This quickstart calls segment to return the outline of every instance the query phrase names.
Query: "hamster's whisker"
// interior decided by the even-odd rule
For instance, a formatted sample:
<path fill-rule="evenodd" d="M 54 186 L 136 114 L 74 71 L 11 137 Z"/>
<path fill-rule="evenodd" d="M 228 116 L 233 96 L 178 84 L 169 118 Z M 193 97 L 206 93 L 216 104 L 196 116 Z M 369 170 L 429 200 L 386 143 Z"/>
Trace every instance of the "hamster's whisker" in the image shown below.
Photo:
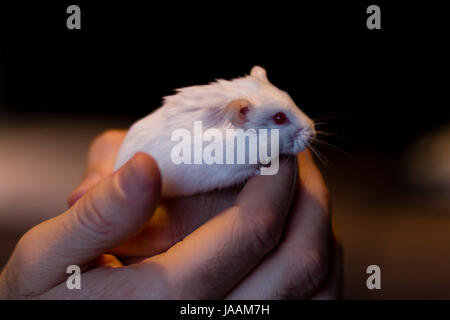
<path fill-rule="evenodd" d="M 308 148 L 312 151 L 321 162 L 328 167 L 330 167 L 330 163 L 329 162 L 323 154 L 311 143 Z"/>
<path fill-rule="evenodd" d="M 351 144 L 347 139 L 336 133 L 330 131 L 316 130 L 316 134 L 319 136 L 323 136 L 336 138 L 348 145 L 352 145 Z M 317 137 L 316 138 L 317 140 Z"/>
<path fill-rule="evenodd" d="M 314 122 L 315 127 L 316 126 L 319 126 L 328 125 L 328 123 L 324 122 Z"/>
<path fill-rule="evenodd" d="M 327 136 L 333 136 L 334 134 L 334 133 L 327 131 L 319 130 L 314 131 L 316 132 L 316 135 Z"/>
<path fill-rule="evenodd" d="M 323 146 L 331 148 L 338 151 L 352 159 L 354 159 L 354 156 L 349 153 L 343 149 L 338 147 L 337 146 L 330 143 L 324 140 L 315 138 L 314 139 L 313 143 L 319 144 Z"/>

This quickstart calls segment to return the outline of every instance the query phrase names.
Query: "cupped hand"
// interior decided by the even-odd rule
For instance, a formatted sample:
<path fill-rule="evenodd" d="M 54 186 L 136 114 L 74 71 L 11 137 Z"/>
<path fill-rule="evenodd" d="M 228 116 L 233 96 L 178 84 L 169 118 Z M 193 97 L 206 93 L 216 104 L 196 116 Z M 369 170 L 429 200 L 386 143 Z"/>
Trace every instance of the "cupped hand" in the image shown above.
<path fill-rule="evenodd" d="M 320 174 L 308 153 L 298 155 L 299 183 L 295 185 L 296 171 L 292 159 L 283 162 L 277 176 L 260 176 L 252 178 L 242 190 L 235 189 L 176 199 L 160 199 L 160 178 L 157 165 L 151 157 L 139 153 L 118 171 L 112 174 L 116 154 L 126 132 L 110 131 L 95 140 L 89 153 L 87 170 L 83 181 L 70 196 L 68 211 L 31 229 L 20 241 L 0 277 L 0 297 L 21 298 L 185 298 L 189 299 L 210 298 L 248 299 L 299 298 L 337 298 L 340 279 L 341 257 L 331 229 L 327 191 Z M 81 290 L 68 290 L 65 282 L 67 265 L 78 264 L 83 269 Z"/>

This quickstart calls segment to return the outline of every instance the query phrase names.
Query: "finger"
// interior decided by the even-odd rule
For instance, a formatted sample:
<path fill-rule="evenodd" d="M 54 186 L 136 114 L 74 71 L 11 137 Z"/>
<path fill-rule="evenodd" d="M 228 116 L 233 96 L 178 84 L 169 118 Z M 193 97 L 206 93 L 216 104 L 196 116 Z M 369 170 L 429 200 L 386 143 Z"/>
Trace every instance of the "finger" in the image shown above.
<path fill-rule="evenodd" d="M 196 229 L 214 216 L 233 205 L 242 187 L 222 190 L 216 190 L 208 193 L 195 195 L 187 197 L 161 199 L 160 203 L 154 214 L 145 228 L 138 234 L 134 236 L 118 247 L 111 250 L 111 253 L 120 257 L 125 264 L 135 263 L 142 260 L 166 251 L 176 243 L 180 241 Z"/>
<path fill-rule="evenodd" d="M 329 193 L 322 175 L 316 165 L 310 151 L 306 150 L 297 155 L 301 184 L 304 190 L 315 197 L 319 205 L 320 205 L 325 209 L 323 212 L 329 214 Z"/>
<path fill-rule="evenodd" d="M 270 299 L 303 298 L 308 297 L 320 287 L 328 272 L 328 263 L 330 232 L 330 226 L 328 204 L 326 189 L 321 176 L 312 159 L 308 153 L 301 153 L 298 157 L 298 163 L 300 179 L 294 202 L 284 235 L 277 249 L 273 252 L 247 277 L 227 295 L 227 299 Z"/>
<path fill-rule="evenodd" d="M 88 190 L 102 179 L 113 172 L 116 156 L 119 150 L 121 144 L 126 134 L 127 130 L 109 130 L 97 137 L 91 145 L 88 152 L 87 165 L 82 182 L 73 190 L 68 199 L 68 205 L 71 206 L 88 191 Z"/>
<path fill-rule="evenodd" d="M 140 230 L 145 223 L 149 219 L 157 204 L 160 192 L 160 175 L 155 161 L 148 155 L 140 153 L 134 157 L 116 173 L 105 179 L 90 191 L 70 209 L 61 215 L 45 222 L 30 230 L 20 241 L 13 256 L 12 264 L 22 279 L 26 280 L 25 287 L 32 286 L 31 291 L 44 291 L 66 277 L 65 270 L 70 265 L 77 265 L 84 269 L 90 261 L 102 254 L 105 250 L 113 248 Z"/>
<path fill-rule="evenodd" d="M 89 269 L 104 267 L 109 267 L 113 268 L 122 267 L 123 265 L 118 258 L 110 254 L 102 254 L 89 263 Z"/>
<path fill-rule="evenodd" d="M 235 205 L 216 216 L 164 253 L 146 260 L 141 264 L 143 272 L 157 268 L 163 270 L 164 278 L 170 280 L 170 286 L 173 290 L 172 294 L 180 298 L 200 299 L 205 298 L 221 298 L 238 282 L 276 245 L 279 240 L 289 206 L 295 181 L 295 168 L 293 157 L 281 162 L 279 173 L 273 176 L 256 176 L 249 180 L 236 200 Z"/>

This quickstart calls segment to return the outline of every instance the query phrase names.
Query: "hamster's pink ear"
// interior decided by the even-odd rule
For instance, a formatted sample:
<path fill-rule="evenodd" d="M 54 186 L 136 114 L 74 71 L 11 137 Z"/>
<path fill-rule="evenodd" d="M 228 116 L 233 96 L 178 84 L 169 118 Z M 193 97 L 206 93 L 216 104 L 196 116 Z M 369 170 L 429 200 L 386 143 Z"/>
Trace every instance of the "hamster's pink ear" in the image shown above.
<path fill-rule="evenodd" d="M 239 100 L 234 100 L 228 103 L 224 109 L 224 115 L 233 125 L 238 127 L 244 124 L 247 120 L 247 114 L 250 110 L 251 109 L 251 105 L 249 101 L 245 99 L 237 99 Z"/>
<path fill-rule="evenodd" d="M 268 82 L 267 74 L 265 69 L 259 66 L 254 66 L 251 70 L 250 75 L 255 78 L 259 80 L 264 82 Z"/>

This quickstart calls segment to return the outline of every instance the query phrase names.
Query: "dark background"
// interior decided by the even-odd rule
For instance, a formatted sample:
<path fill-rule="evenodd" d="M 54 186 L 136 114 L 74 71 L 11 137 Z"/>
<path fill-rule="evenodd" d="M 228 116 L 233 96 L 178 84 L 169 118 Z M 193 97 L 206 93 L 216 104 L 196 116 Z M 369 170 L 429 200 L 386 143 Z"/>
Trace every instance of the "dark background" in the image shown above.
<path fill-rule="evenodd" d="M 289 92 L 297 103 L 312 117 L 326 117 L 331 126 L 327 129 L 346 138 L 349 143 L 345 148 L 382 148 L 390 151 L 398 149 L 419 134 L 446 120 L 449 113 L 440 100 L 448 86 L 438 78 L 445 77 L 444 62 L 448 67 L 444 20 L 439 19 L 443 12 L 435 5 L 415 4 L 411 2 L 374 2 L 382 7 L 382 30 L 367 30 L 366 25 L 368 1 L 357 2 L 335 1 L 250 3 L 234 2 L 190 4 L 169 3 L 153 5 L 141 2 L 113 1 L 36 3 L 20 1 L 2 10 L 3 58 L 5 73 L 6 106 L 14 112 L 40 112 L 145 115 L 160 104 L 162 96 L 170 94 L 174 88 L 208 82 L 218 78 L 232 78 L 248 73 L 253 65 L 259 64 L 265 67 L 272 82 Z M 82 11 L 82 31 L 67 30 L 65 9 L 72 3 L 80 4 Z"/>
<path fill-rule="evenodd" d="M 81 179 L 86 151 L 93 138 L 106 128 L 127 126 L 160 105 L 163 96 L 171 94 L 175 88 L 210 82 L 217 78 L 229 79 L 247 74 L 253 65 L 259 64 L 267 69 L 269 80 L 289 93 L 300 107 L 311 117 L 327 124 L 319 128 L 331 134 L 322 138 L 335 147 L 319 147 L 327 162 L 318 161 L 330 191 L 336 224 L 344 250 L 344 297 L 356 299 L 450 298 L 450 231 L 450 132 L 447 12 L 440 2 L 382 1 L 209 2 L 181 4 L 177 2 L 154 3 L 139 1 L 3 1 L 0 5 L 0 267 L 6 262 L 18 239 L 28 228 L 65 210 L 65 198 Z M 369 291 L 366 286 L 366 266 L 378 264 L 382 271 L 382 290 Z M 81 30 L 68 30 L 66 9 L 71 3 L 81 6 Z M 373 3 L 381 7 L 381 30 L 368 30 L 366 8 Z M 439 141 L 434 148 L 412 148 L 430 134 L 425 147 Z"/>

